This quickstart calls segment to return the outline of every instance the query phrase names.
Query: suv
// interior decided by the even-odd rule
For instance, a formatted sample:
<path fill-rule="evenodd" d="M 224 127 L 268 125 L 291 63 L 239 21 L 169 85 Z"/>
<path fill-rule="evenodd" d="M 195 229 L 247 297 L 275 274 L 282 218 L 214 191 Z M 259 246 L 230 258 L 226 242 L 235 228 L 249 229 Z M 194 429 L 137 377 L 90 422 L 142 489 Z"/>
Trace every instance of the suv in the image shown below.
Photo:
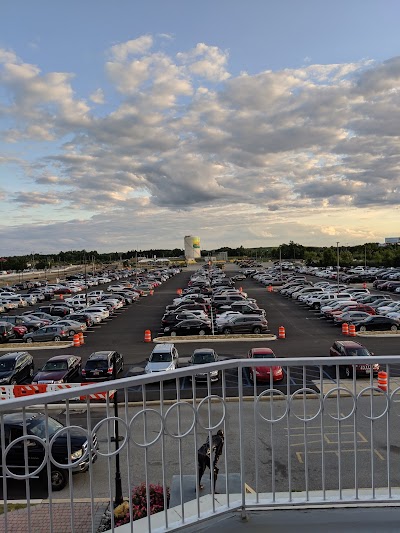
<path fill-rule="evenodd" d="M 13 326 L 10 322 L 0 322 L 0 343 L 4 343 L 16 338 L 16 335 L 14 331 Z"/>
<path fill-rule="evenodd" d="M 189 361 L 191 365 L 200 365 L 217 362 L 219 359 L 217 354 L 214 349 L 208 348 L 195 349 Z M 218 381 L 220 377 L 220 371 L 216 370 L 211 370 L 213 371 L 196 373 L 194 376 L 195 380 L 207 380 L 207 376 L 210 375 L 210 381 Z"/>
<path fill-rule="evenodd" d="M 155 346 L 148 360 L 147 364 L 145 368 L 145 373 L 148 374 L 156 372 L 169 371 L 175 370 L 179 365 L 179 357 L 178 352 L 174 345 L 174 344 L 165 343 L 163 344 L 159 344 Z"/>
<path fill-rule="evenodd" d="M 0 384 L 3 385 L 7 384 L 12 385 L 21 383 L 27 379 L 31 379 L 34 374 L 34 364 L 32 355 L 25 351 L 21 352 L 10 352 L 0 357 Z"/>
<path fill-rule="evenodd" d="M 367 356 L 375 355 L 361 344 L 355 341 L 344 340 L 342 341 L 335 341 L 330 349 L 330 357 L 342 357 L 346 356 L 350 357 Z M 353 374 L 353 368 L 355 369 L 356 375 L 367 376 L 371 374 L 371 365 L 356 365 L 352 367 L 355 362 L 354 358 L 348 366 L 340 365 L 339 372 L 341 377 L 352 378 Z M 374 375 L 378 372 L 380 368 L 379 364 L 375 363 L 372 367 Z"/>
<path fill-rule="evenodd" d="M 57 316 L 64 317 L 72 312 L 72 308 L 66 305 L 57 305 L 41 306 L 37 309 L 41 312 L 43 312 L 53 316 Z"/>
<path fill-rule="evenodd" d="M 115 351 L 99 351 L 91 354 L 88 359 L 84 367 L 81 371 L 82 377 L 82 381 L 90 381 L 108 379 L 113 379 L 115 371 L 116 375 L 123 370 L 124 363 L 122 354 Z M 114 360 L 115 362 L 115 370 L 114 369 Z"/>
<path fill-rule="evenodd" d="M 250 316 L 238 315 L 240 316 L 235 316 L 230 320 L 228 324 L 224 324 L 218 325 L 218 331 L 223 334 L 240 333 L 252 333 L 256 334 L 265 333 L 269 331 L 268 324 L 267 320 L 263 317 Z"/>
<path fill-rule="evenodd" d="M 2 318 L 6 321 L 14 325 L 22 325 L 26 327 L 28 332 L 36 331 L 42 326 L 44 325 L 44 321 L 37 317 L 33 317 L 29 315 L 28 316 L 24 315 L 4 315 Z"/>
<path fill-rule="evenodd" d="M 88 470 L 90 461 L 89 454 L 89 443 L 85 436 L 76 430 L 62 431 L 65 426 L 55 419 L 40 413 L 28 413 L 24 411 L 10 414 L 4 414 L 2 418 L 4 425 L 4 443 L 0 445 L 5 448 L 18 438 L 31 435 L 32 439 L 25 439 L 26 447 L 23 441 L 19 441 L 11 446 L 7 454 L 0 456 L 0 475 L 3 475 L 2 465 L 4 460 L 12 474 L 23 475 L 27 466 L 30 472 L 40 469 L 39 473 L 34 477 L 40 477 L 47 486 L 46 452 L 45 447 L 49 446 L 46 442 L 47 438 L 50 440 L 57 434 L 51 448 L 53 457 L 60 465 L 51 464 L 51 486 L 53 491 L 62 490 L 67 484 L 69 478 L 67 464 L 72 462 L 71 472 L 84 472 Z M 95 433 L 92 437 L 93 446 L 91 462 L 95 462 L 97 458 L 96 450 L 98 445 Z M 0 435 L 0 442 L 3 436 L 3 430 Z M 65 468 L 59 466 L 65 464 Z M 27 455 L 27 465 L 25 459 Z"/>

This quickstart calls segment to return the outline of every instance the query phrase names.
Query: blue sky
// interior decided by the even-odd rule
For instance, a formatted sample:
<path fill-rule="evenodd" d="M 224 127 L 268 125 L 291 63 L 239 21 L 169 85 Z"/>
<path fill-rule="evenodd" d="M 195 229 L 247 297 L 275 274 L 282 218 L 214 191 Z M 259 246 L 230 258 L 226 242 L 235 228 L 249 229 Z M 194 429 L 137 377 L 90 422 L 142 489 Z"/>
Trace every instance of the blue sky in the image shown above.
<path fill-rule="evenodd" d="M 400 69 L 398 27 L 400 4 L 394 1 L 236 1 L 98 1 L 4 1 L 0 8 L 0 254 L 47 253 L 80 248 L 115 251 L 143 248 L 182 247 L 185 234 L 199 235 L 204 248 L 223 246 L 273 246 L 291 240 L 306 245 L 357 244 L 380 241 L 399 232 L 399 137 Z"/>

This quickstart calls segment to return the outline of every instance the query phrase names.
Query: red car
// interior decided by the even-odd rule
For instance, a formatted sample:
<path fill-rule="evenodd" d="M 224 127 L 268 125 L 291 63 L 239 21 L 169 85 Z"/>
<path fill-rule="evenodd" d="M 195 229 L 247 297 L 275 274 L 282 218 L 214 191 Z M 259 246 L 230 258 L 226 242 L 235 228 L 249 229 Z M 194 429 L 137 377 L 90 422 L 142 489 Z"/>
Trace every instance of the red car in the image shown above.
<path fill-rule="evenodd" d="M 13 325 L 13 328 L 12 328 L 16 336 L 16 338 L 22 339 L 23 337 L 28 331 L 27 327 L 23 325 Z"/>
<path fill-rule="evenodd" d="M 281 366 L 257 366 L 249 368 L 249 374 L 250 380 L 253 380 L 253 370 L 255 371 L 256 381 L 270 381 L 270 375 L 272 370 L 273 381 L 280 381 L 284 378 L 284 374 L 283 370 Z M 268 348 L 254 348 L 249 350 L 247 357 L 255 359 L 274 358 L 276 357 L 272 349 Z"/>

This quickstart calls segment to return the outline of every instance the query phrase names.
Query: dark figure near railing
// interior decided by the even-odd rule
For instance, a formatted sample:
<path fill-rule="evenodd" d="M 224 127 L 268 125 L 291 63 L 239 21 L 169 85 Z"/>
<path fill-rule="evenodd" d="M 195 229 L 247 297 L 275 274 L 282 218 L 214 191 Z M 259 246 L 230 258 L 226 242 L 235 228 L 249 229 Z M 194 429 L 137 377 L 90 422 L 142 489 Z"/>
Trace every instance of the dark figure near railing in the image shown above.
<path fill-rule="evenodd" d="M 199 489 L 201 490 L 205 487 L 200 483 L 207 466 L 210 470 L 210 478 L 212 469 L 213 475 L 214 493 L 219 470 L 217 464 L 221 455 L 223 450 L 224 440 L 224 433 L 222 430 L 218 430 L 217 434 L 212 436 L 212 455 L 211 453 L 211 449 L 208 437 L 206 441 L 199 449 L 198 454 L 199 482 Z M 210 461 L 212 456 L 213 464 L 211 469 Z"/>

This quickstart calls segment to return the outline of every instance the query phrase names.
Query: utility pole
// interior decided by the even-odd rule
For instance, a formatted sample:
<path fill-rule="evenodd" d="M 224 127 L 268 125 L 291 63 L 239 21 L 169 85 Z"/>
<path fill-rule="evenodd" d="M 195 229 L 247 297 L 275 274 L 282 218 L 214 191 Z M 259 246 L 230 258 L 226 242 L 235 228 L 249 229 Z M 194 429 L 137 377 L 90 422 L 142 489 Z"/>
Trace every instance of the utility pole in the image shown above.
<path fill-rule="evenodd" d="M 337 289 L 339 293 L 339 276 L 340 264 L 339 247 L 339 243 L 337 240 Z"/>

